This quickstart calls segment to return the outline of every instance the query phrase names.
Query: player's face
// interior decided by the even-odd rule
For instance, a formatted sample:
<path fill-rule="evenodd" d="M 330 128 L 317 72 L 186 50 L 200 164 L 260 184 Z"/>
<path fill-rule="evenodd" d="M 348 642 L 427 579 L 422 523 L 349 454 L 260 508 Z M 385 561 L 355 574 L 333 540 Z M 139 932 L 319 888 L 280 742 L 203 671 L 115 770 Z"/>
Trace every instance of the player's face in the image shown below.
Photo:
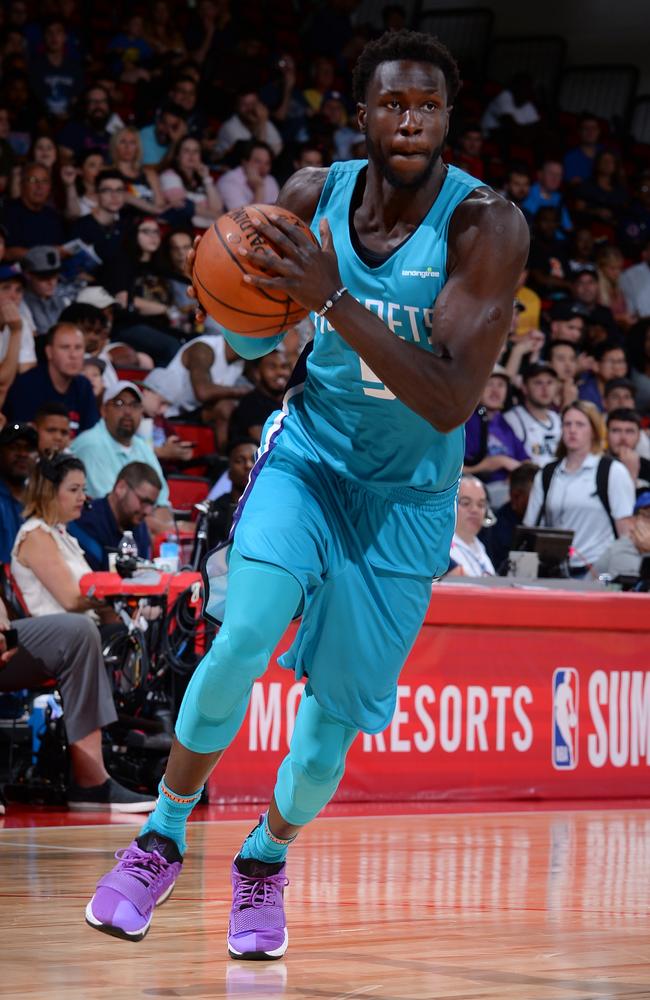
<path fill-rule="evenodd" d="M 448 130 L 450 109 L 447 105 L 447 91 L 444 75 L 440 69 L 427 63 L 407 61 L 392 61 L 379 64 L 370 80 L 365 103 L 358 106 L 358 116 L 361 130 L 365 132 L 369 160 L 384 179 L 395 188 L 417 189 L 428 181 L 440 157 Z"/>

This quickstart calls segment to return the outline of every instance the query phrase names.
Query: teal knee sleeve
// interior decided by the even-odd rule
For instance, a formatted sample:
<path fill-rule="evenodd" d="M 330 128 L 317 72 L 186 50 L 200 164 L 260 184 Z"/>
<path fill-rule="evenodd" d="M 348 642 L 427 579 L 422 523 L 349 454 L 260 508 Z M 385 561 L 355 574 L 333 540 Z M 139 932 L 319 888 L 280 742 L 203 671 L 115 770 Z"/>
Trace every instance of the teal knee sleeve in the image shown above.
<path fill-rule="evenodd" d="M 245 559 L 234 549 L 229 565 L 227 597 L 224 622 L 212 646 L 193 674 L 182 703 L 176 726 L 176 736 L 184 747 L 198 753 L 209 753 L 228 747 L 243 722 L 253 682 L 263 674 L 273 651 L 294 615 L 302 598 L 302 587 L 290 573 L 274 565 Z"/>
<path fill-rule="evenodd" d="M 311 821 L 333 796 L 344 773 L 346 755 L 358 731 L 336 721 L 318 705 L 315 698 L 307 685 L 301 700 L 297 715 L 289 753 L 279 768 L 274 794 L 276 804 L 283 819 L 293 825 L 303 825 Z"/>

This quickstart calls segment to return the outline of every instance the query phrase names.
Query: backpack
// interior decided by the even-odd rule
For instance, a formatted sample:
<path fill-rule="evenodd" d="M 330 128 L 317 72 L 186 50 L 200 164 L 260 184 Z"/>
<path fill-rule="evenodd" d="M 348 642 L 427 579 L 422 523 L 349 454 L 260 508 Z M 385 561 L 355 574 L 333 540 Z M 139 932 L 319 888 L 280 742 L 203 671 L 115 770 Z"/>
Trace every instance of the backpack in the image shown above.
<path fill-rule="evenodd" d="M 609 519 L 615 538 L 619 537 L 615 521 L 612 515 L 608 494 L 608 487 L 610 471 L 614 460 L 607 456 L 601 456 L 596 473 L 596 493 Z M 547 498 L 553 476 L 560 463 L 560 459 L 547 464 L 542 470 L 542 502 L 536 522 L 536 526 L 540 525 L 545 514 Z"/>

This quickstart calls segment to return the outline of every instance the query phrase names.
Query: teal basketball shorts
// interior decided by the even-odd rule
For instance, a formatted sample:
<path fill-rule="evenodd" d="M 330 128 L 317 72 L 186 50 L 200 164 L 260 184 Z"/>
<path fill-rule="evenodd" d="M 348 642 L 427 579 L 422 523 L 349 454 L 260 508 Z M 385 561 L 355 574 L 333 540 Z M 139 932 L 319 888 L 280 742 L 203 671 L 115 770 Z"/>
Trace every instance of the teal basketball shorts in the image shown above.
<path fill-rule="evenodd" d="M 457 485 L 441 493 L 427 493 L 408 488 L 376 490 L 340 477 L 327 466 L 297 454 L 279 443 L 264 456 L 262 471 L 255 470 L 239 507 L 231 542 L 244 558 L 271 563 L 289 571 L 300 583 L 303 593 L 300 627 L 292 647 L 280 658 L 281 665 L 295 671 L 296 678 L 307 676 L 318 703 L 338 721 L 368 733 L 380 732 L 389 724 L 394 710 L 398 676 L 418 633 L 430 601 L 432 580 L 447 571 L 451 540 L 454 529 Z M 221 621 L 227 585 L 227 548 L 210 555 L 205 568 L 208 586 L 206 616 Z M 255 593 L 249 597 L 254 608 Z"/>

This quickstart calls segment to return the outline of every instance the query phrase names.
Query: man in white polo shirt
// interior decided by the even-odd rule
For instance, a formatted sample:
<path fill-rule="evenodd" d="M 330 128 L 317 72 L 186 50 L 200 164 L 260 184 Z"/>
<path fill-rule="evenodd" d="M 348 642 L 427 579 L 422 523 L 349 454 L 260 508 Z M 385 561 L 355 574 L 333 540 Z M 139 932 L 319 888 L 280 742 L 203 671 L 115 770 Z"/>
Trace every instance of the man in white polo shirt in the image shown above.
<path fill-rule="evenodd" d="M 81 434 L 72 442 L 71 451 L 84 462 L 86 470 L 87 492 L 92 497 L 102 497 L 110 493 L 119 472 L 127 464 L 133 462 L 143 462 L 154 469 L 163 485 L 158 500 L 158 504 L 153 513 L 154 523 L 148 523 L 151 531 L 175 530 L 169 503 L 169 491 L 160 463 L 149 444 L 136 434 L 143 415 L 141 391 L 133 382 L 120 381 L 106 390 L 101 409 L 102 419 L 91 429 Z"/>

